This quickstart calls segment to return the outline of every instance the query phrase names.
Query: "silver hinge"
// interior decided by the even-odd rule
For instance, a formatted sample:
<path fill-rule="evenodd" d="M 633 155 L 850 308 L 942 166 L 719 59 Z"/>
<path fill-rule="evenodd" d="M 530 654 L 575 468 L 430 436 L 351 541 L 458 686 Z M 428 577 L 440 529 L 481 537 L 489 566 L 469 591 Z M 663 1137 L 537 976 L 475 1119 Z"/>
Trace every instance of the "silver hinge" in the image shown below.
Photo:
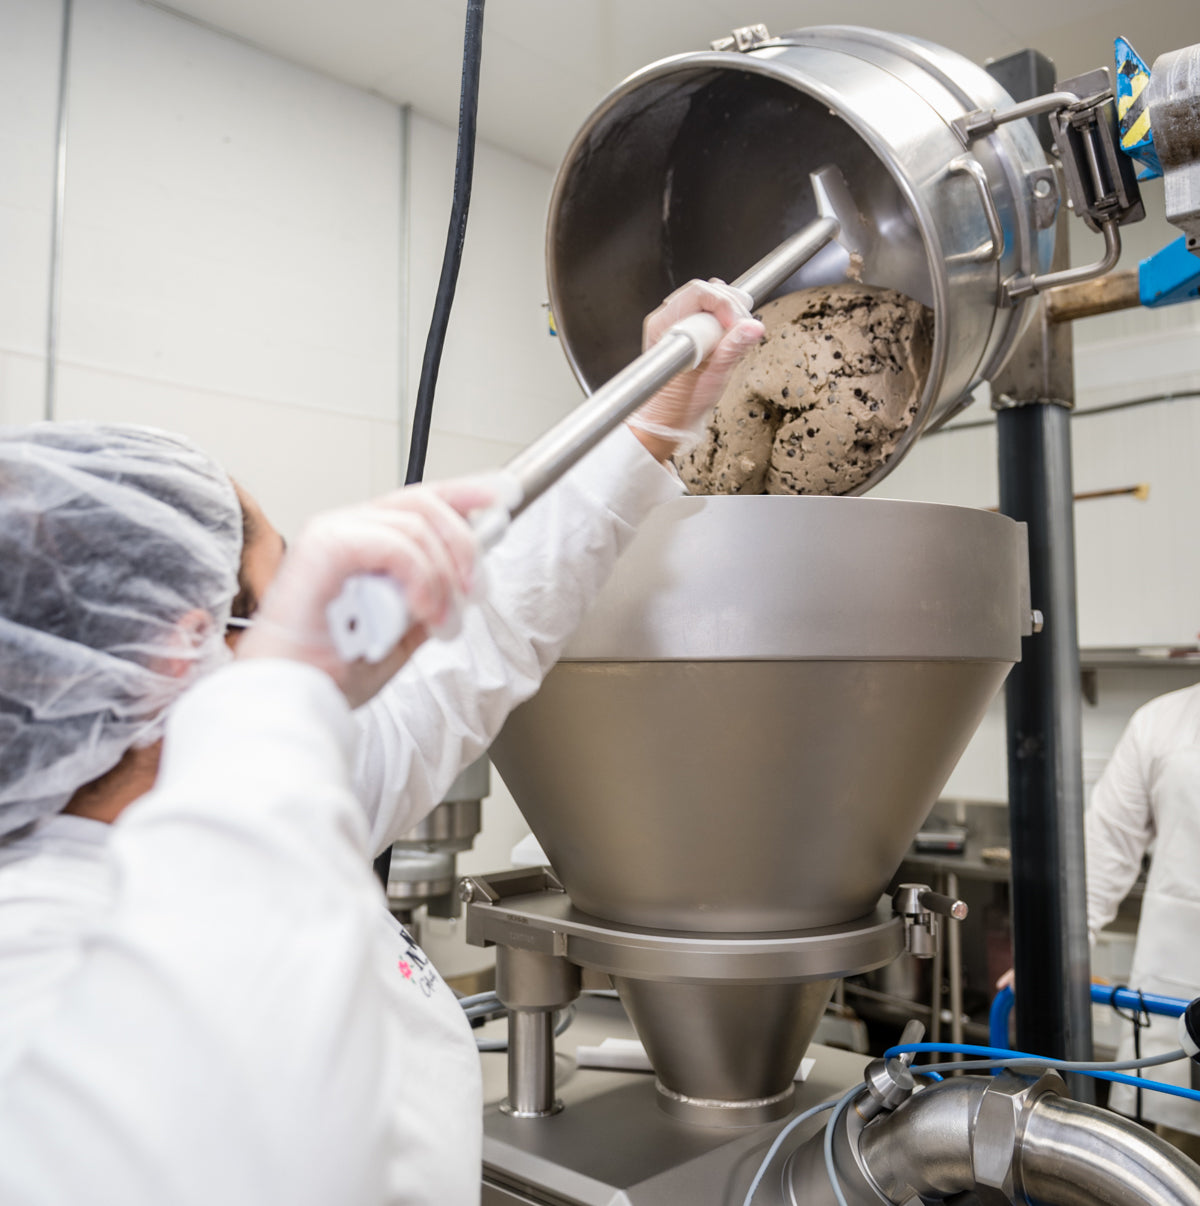
<path fill-rule="evenodd" d="M 752 50 L 765 43 L 773 40 L 765 24 L 756 24 L 734 29 L 731 35 L 711 42 L 711 48 L 715 51 L 725 51 L 746 52 Z"/>

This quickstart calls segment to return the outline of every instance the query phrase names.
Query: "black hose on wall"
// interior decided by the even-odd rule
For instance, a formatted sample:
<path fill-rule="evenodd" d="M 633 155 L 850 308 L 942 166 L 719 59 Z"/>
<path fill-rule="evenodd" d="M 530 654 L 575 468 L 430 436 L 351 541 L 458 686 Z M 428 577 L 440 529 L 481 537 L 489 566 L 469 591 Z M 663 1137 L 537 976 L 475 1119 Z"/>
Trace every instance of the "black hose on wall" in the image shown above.
<path fill-rule="evenodd" d="M 405 484 L 420 482 L 423 477 L 431 425 L 433 402 L 444 344 L 462 256 L 471 194 L 476 134 L 482 43 L 484 0 L 468 0 L 466 17 L 454 186 L 451 211 L 441 271 L 423 357 L 422 367 L 413 414 Z M 391 856 L 390 846 L 375 859 L 374 869 L 386 892 Z"/>

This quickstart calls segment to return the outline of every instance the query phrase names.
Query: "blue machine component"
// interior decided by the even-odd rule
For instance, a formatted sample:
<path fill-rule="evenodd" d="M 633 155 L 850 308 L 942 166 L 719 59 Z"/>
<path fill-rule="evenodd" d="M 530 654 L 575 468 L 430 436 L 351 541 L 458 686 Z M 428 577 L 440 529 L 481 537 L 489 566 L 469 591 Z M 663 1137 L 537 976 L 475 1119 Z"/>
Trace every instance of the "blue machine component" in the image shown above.
<path fill-rule="evenodd" d="M 1164 306 L 1200 297 L 1200 258 L 1187 250 L 1187 237 L 1181 237 L 1139 263 L 1139 292 L 1142 305 L 1150 308 Z"/>
<path fill-rule="evenodd" d="M 1150 120 L 1147 91 L 1152 72 L 1126 39 L 1117 36 L 1115 45 L 1118 116 L 1122 151 L 1144 167 L 1138 180 L 1156 179 L 1162 175 L 1162 168 L 1154 143 Z"/>
<path fill-rule="evenodd" d="M 1162 176 L 1162 168 L 1154 142 L 1148 93 L 1151 76 L 1150 69 L 1124 37 L 1115 38 L 1116 77 L 1121 149 L 1143 167 L 1138 180 L 1152 179 Z M 1200 258 L 1189 251 L 1184 236 L 1139 263 L 1139 293 L 1142 306 L 1150 308 L 1160 307 L 1190 300 L 1200 297 Z"/>

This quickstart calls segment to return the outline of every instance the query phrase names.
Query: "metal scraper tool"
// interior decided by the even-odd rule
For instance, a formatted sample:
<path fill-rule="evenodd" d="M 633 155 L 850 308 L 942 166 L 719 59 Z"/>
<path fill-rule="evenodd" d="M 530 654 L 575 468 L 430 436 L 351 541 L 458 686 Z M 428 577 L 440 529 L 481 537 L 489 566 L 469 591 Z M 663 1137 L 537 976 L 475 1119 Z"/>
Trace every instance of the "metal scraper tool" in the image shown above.
<path fill-rule="evenodd" d="M 470 519 L 482 552 L 498 543 L 512 520 L 635 410 L 676 375 L 700 365 L 725 333 L 718 319 L 707 313 L 696 313 L 671 327 L 653 347 L 648 349 L 506 465 L 502 472 L 510 488 L 496 505 Z M 841 171 L 828 165 L 810 175 L 819 216 L 764 257 L 731 284 L 749 294 L 753 309 L 821 249 L 836 241 L 849 257 L 848 276 L 869 280 L 871 247 L 877 245 L 854 203 Z M 358 575 L 348 580 L 327 611 L 330 635 L 341 660 L 378 662 L 394 648 L 409 626 L 409 613 L 402 592 L 392 579 L 379 575 Z"/>

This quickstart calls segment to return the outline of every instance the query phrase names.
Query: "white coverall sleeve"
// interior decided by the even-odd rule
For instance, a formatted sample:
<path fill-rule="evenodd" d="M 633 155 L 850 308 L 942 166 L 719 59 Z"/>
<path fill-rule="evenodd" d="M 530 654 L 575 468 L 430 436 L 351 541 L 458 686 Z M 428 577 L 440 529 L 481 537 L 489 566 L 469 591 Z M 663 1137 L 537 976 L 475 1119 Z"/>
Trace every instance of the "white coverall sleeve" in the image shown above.
<path fill-rule="evenodd" d="M 368 809 L 373 854 L 406 833 L 436 806 L 459 772 L 486 750 L 512 709 L 535 693 L 643 519 L 656 505 L 685 493 L 679 478 L 656 461 L 623 424 L 520 517 L 484 563 L 488 587 L 483 603 L 466 608 L 462 633 L 453 641 L 428 641 L 384 690 L 356 714 L 362 731 L 355 773 L 356 790 Z"/>
<path fill-rule="evenodd" d="M 1094 943 L 1099 932 L 1114 918 L 1120 904 L 1136 880 L 1144 856 L 1155 834 L 1151 798 L 1148 718 L 1143 708 L 1131 719 L 1093 792 L 1085 820 L 1085 849 L 1089 940 Z"/>
<path fill-rule="evenodd" d="M 365 860 L 368 827 L 348 784 L 355 729 L 347 704 L 326 675 L 295 663 L 263 660 L 226 667 L 185 695 L 171 716 L 158 786 L 116 822 L 110 848 L 116 887 L 115 906 L 80 937 L 76 966 L 58 1007 L 0 1077 L 0 1201 L 34 1206 L 81 1202 L 127 1206 L 261 1206 L 274 1201 L 295 1206 L 355 1206 L 382 1201 L 389 1132 L 384 984 L 371 950 L 381 897 Z"/>

